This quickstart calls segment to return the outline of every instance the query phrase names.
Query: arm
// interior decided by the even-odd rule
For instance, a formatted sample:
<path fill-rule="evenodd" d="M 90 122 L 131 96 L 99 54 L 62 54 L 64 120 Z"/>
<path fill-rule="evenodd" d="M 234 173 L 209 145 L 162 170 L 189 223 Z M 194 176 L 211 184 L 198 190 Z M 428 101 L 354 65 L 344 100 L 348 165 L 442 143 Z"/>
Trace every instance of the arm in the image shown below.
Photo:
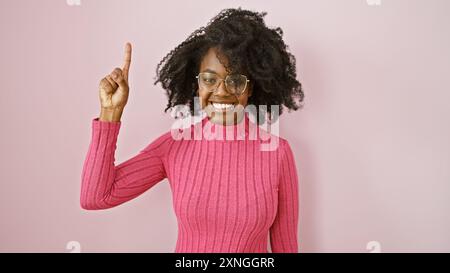
<path fill-rule="evenodd" d="M 158 138 L 141 151 L 135 156 L 120 164 L 115 167 L 115 156 L 116 144 L 121 122 L 116 122 L 100 121 L 98 117 L 92 120 L 92 137 L 88 152 L 83 165 L 80 201 L 81 208 L 88 210 L 96 210 L 105 209 L 117 206 L 138 196 L 155 185 L 166 177 L 164 166 L 161 157 L 165 142 L 168 140 L 166 134 Z"/>
<path fill-rule="evenodd" d="M 295 161 L 292 151 L 288 142 L 282 138 L 280 148 L 279 182 L 278 191 L 278 208 L 276 217 L 270 229 L 270 238 L 272 253 L 284 252 L 293 253 L 298 253 L 298 242 L 297 238 L 298 222 L 298 179 Z"/>

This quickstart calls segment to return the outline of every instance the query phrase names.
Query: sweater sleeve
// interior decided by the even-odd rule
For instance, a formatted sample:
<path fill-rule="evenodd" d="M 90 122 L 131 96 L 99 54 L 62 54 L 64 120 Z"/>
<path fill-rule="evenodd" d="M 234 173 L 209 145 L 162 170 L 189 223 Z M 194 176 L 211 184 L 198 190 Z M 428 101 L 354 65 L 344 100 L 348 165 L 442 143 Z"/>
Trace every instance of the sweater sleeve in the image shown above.
<path fill-rule="evenodd" d="M 298 176 L 294 157 L 289 144 L 286 140 L 281 139 L 280 144 L 280 155 L 278 197 L 278 205 L 277 214 L 270 229 L 270 238 L 272 253 L 278 253 L 282 252 L 291 253 L 298 253 L 298 241 L 297 239 L 299 202 L 298 199 Z"/>
<path fill-rule="evenodd" d="M 164 164 L 161 155 L 166 143 L 168 139 L 165 134 L 155 140 L 133 157 L 116 166 L 115 163 L 115 153 L 117 140 L 121 124 L 121 122 L 111 122 L 101 121 L 97 118 L 92 119 L 92 136 L 88 151 L 83 166 L 81 178 L 81 185 L 80 204 L 83 209 L 90 210 L 100 210 L 115 207 L 140 195 L 152 187 L 160 181 L 167 177 Z"/>

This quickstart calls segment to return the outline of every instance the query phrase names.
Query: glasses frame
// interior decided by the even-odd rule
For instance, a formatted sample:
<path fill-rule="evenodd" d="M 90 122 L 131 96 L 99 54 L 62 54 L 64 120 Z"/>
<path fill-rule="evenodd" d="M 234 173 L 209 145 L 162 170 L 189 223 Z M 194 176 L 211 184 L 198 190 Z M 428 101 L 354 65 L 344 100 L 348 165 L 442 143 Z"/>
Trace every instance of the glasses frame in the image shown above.
<path fill-rule="evenodd" d="M 234 74 L 232 75 L 237 75 L 245 77 L 246 81 L 245 80 L 245 85 L 243 89 L 239 94 L 230 92 L 227 85 L 227 80 L 230 75 L 226 75 L 225 80 L 215 73 L 211 72 L 201 72 L 196 76 L 198 85 L 200 88 L 200 75 L 203 74 L 213 74 L 217 76 L 220 80 L 217 84 L 217 87 L 207 91 L 214 93 L 217 92 L 218 89 L 221 83 L 224 82 L 226 91 L 231 94 L 237 96 L 241 96 L 245 91 L 247 87 L 248 83 L 250 81 L 246 75 L 240 74 Z"/>

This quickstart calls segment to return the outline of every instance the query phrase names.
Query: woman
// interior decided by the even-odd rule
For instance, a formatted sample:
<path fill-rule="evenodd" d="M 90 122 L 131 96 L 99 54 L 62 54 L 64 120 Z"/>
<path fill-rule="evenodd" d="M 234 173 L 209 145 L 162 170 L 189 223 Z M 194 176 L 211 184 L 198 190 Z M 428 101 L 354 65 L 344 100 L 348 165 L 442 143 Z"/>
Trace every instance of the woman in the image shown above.
<path fill-rule="evenodd" d="M 200 122 L 190 127 L 210 128 L 210 132 L 219 132 L 236 137 L 237 127 L 244 124 L 242 139 L 174 138 L 170 130 L 148 144 L 139 154 L 116 166 L 114 158 L 121 117 L 129 95 L 128 76 L 131 59 L 131 46 L 128 42 L 125 49 L 125 61 L 122 69 L 116 68 L 100 82 L 101 116 L 92 120 L 92 138 L 82 172 L 81 202 L 82 209 L 94 210 L 111 208 L 133 199 L 167 177 L 172 191 L 174 209 L 178 222 L 178 239 L 174 252 L 268 252 L 267 247 L 269 234 L 272 252 L 297 252 L 298 202 L 298 180 L 294 157 L 287 139 L 271 137 L 279 141 L 277 149 L 267 150 L 261 149 L 262 139 L 250 139 L 251 120 L 243 109 L 251 104 L 255 106 L 267 105 L 267 114 L 270 120 L 282 113 L 281 107 L 274 112 L 272 106 L 283 106 L 296 111 L 304 97 L 301 85 L 296 79 L 295 59 L 287 50 L 280 28 L 273 29 L 267 28 L 262 18 L 267 14 L 238 9 L 224 9 L 205 26 L 197 30 L 165 57 L 157 66 L 157 80 L 167 92 L 168 104 L 165 111 L 180 105 L 187 105 L 192 115 L 197 115 L 195 103 L 199 98 L 202 113 L 206 113 Z"/>

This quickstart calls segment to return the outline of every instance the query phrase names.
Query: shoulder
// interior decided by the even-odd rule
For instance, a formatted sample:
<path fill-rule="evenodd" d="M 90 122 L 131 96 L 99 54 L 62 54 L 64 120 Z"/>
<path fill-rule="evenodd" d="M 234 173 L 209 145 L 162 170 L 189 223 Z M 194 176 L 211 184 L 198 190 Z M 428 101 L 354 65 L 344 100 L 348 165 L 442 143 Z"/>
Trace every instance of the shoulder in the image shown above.
<path fill-rule="evenodd" d="M 270 141 L 273 143 L 277 146 L 275 151 L 280 162 L 280 164 L 283 164 L 287 162 L 285 161 L 291 161 L 293 157 L 293 154 L 291 146 L 288 140 L 287 139 L 280 136 L 276 136 L 275 138 Z"/>
<path fill-rule="evenodd" d="M 276 138 L 278 142 L 278 151 L 281 156 L 284 156 L 286 153 L 290 148 L 290 146 L 288 140 L 280 136 L 276 136 Z"/>
<path fill-rule="evenodd" d="M 168 131 L 163 133 L 149 142 L 145 148 L 140 151 L 143 152 L 151 152 L 156 153 L 161 156 L 165 155 L 170 147 L 173 143 L 173 138 L 170 130 Z"/>
<path fill-rule="evenodd" d="M 295 164 L 295 157 L 293 151 L 289 142 L 287 139 L 283 138 L 280 137 L 280 150 L 281 162 L 283 162 L 285 164 Z"/>
<path fill-rule="evenodd" d="M 279 137 L 280 145 L 282 148 L 283 149 L 290 149 L 291 147 L 288 140 L 282 137 Z"/>

